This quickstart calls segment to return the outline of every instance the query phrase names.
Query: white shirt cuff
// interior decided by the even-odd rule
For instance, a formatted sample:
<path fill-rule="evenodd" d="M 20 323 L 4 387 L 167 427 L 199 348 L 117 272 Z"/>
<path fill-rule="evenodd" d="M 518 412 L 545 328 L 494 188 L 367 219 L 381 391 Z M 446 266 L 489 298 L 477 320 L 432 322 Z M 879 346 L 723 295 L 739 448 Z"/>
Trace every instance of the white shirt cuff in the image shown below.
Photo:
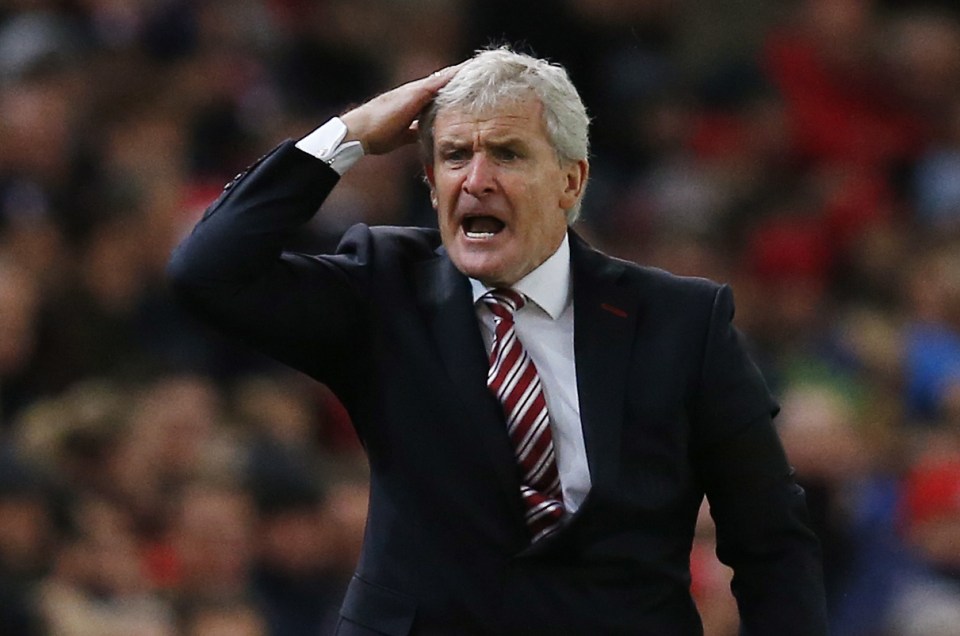
<path fill-rule="evenodd" d="M 347 133 L 347 127 L 339 117 L 334 117 L 318 128 L 298 141 L 295 145 L 301 150 L 325 162 L 341 176 L 364 155 L 362 144 L 358 141 L 342 142 Z"/>

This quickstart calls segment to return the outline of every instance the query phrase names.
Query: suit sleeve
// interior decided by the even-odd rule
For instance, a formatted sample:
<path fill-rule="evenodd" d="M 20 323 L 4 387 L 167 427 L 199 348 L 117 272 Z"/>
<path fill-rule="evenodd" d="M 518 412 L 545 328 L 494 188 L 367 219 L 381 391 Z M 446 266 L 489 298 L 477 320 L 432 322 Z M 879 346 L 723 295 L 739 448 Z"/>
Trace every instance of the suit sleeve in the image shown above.
<path fill-rule="evenodd" d="M 337 181 L 339 176 L 324 163 L 295 148 L 293 142 L 287 140 L 232 181 L 208 209 L 190 235 L 175 249 L 168 266 L 168 281 L 180 301 L 197 316 L 223 332 L 295 368 L 329 383 L 349 360 L 354 360 L 362 341 L 357 336 L 364 295 L 363 265 L 369 243 L 346 236 L 336 256 L 311 256 L 284 251 L 284 245 L 297 230 L 313 216 Z"/>
<path fill-rule="evenodd" d="M 731 587 L 738 603 L 742 635 L 817 636 L 828 632 L 818 539 L 810 528 L 803 489 L 797 484 L 771 420 L 778 408 L 768 392 L 758 369 L 746 354 L 737 330 L 732 326 L 733 302 L 729 287 L 720 287 L 715 296 L 694 418 L 698 431 L 694 460 L 717 527 L 717 557 L 735 571 Z"/>

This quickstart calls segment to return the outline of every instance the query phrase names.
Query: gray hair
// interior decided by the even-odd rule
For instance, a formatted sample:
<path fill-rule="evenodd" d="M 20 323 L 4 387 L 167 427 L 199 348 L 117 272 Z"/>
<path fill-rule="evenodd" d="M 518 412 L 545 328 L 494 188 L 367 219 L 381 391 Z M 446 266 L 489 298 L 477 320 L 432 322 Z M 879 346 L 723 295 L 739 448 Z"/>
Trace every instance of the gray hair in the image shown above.
<path fill-rule="evenodd" d="M 522 100 L 532 95 L 541 102 L 547 136 L 561 164 L 566 165 L 587 159 L 589 151 L 589 117 L 580 96 L 563 67 L 528 55 L 515 52 L 506 47 L 479 51 L 461 67 L 452 80 L 438 92 L 437 96 L 424 110 L 419 119 L 420 143 L 425 163 L 432 164 L 434 145 L 433 126 L 439 111 L 452 108 L 471 113 L 487 112 L 505 104 Z M 567 213 L 567 224 L 572 224 L 579 216 L 583 194 Z"/>

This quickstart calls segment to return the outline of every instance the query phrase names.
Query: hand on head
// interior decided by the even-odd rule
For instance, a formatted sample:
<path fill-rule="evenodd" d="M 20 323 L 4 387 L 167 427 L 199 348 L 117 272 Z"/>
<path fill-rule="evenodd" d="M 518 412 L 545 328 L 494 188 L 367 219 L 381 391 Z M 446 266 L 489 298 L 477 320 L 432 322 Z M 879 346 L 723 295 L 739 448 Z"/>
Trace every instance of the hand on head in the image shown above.
<path fill-rule="evenodd" d="M 444 68 L 426 77 L 404 84 L 376 97 L 341 116 L 348 130 L 347 140 L 360 140 L 366 154 L 385 154 L 405 144 L 414 143 L 417 139 L 417 117 L 422 110 L 435 96 L 439 90 L 451 80 L 463 64 Z"/>

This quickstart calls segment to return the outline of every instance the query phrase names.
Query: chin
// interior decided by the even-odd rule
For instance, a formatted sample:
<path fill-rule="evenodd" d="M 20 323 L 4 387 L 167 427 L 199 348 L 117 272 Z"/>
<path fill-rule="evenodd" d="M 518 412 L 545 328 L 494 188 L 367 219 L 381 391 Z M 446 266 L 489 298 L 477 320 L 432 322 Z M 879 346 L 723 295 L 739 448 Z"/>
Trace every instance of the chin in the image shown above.
<path fill-rule="evenodd" d="M 494 287 L 503 285 L 503 277 L 500 272 L 484 268 L 458 268 L 463 273 L 469 277 L 478 280 L 486 285 Z"/>
<path fill-rule="evenodd" d="M 457 269 L 467 276 L 480 281 L 487 285 L 496 286 L 503 283 L 505 276 L 503 269 L 495 264 L 483 262 L 483 259 L 468 258 L 454 258 L 452 259 Z"/>

